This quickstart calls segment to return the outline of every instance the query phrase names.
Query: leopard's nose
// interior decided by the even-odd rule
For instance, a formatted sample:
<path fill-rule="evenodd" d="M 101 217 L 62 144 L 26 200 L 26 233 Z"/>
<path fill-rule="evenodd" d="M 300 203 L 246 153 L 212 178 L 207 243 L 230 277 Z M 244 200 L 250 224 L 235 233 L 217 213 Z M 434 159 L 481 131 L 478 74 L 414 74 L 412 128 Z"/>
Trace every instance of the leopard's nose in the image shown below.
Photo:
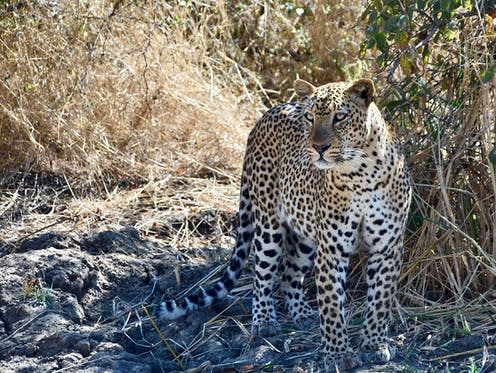
<path fill-rule="evenodd" d="M 325 152 L 326 150 L 330 148 L 330 145 L 326 144 L 312 144 L 312 147 L 316 150 L 318 154 L 322 156 Z"/>

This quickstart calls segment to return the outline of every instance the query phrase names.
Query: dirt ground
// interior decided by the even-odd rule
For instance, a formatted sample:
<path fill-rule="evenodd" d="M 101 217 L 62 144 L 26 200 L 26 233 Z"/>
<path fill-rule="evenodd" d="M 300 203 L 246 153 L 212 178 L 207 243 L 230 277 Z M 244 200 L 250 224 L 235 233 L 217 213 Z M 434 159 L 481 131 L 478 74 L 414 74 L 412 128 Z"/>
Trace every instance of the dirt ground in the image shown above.
<path fill-rule="evenodd" d="M 236 215 L 214 210 L 203 214 L 196 226 L 202 234 L 219 236 L 223 245 L 178 249 L 170 246 L 158 235 L 145 234 L 129 224 L 85 234 L 63 230 L 58 226 L 0 240 L 0 372 L 223 372 L 323 372 L 318 350 L 320 337 L 317 325 L 307 331 L 297 331 L 285 316 L 281 305 L 279 309 L 283 333 L 271 338 L 255 338 L 249 334 L 251 277 L 249 267 L 232 295 L 220 304 L 167 324 L 158 324 L 153 315 L 156 305 L 165 297 L 172 297 L 204 279 L 219 277 L 229 256 L 229 246 L 233 244 L 233 223 Z M 412 316 L 403 322 L 397 316 L 390 335 L 398 348 L 398 354 L 394 361 L 383 366 L 365 365 L 355 372 L 496 372 L 494 341 L 482 332 L 458 334 L 447 328 L 429 328 L 430 323 L 414 322 Z M 8 229 L 14 232 L 21 218 L 2 220 L 3 238 Z M 350 333 L 354 343 L 360 320 L 350 325 Z M 224 220 L 224 232 L 216 231 L 217 225 L 208 222 Z M 176 217 L 171 226 L 180 225 L 183 218 Z"/>

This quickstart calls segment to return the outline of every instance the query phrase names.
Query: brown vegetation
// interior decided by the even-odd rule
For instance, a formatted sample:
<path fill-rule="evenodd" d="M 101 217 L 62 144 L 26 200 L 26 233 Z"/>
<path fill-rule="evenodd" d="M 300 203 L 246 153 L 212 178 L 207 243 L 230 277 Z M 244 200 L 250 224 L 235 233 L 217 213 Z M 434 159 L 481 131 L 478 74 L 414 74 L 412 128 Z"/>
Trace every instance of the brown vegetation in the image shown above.
<path fill-rule="evenodd" d="M 0 90 L 2 108 L 0 145 L 3 170 L 49 171 L 101 189 L 103 185 L 127 178 L 142 182 L 169 174 L 199 175 L 219 166 L 228 173 L 239 169 L 239 162 L 248 125 L 256 118 L 259 101 L 244 86 L 241 76 L 231 69 L 220 74 L 221 67 L 208 55 L 202 34 L 209 26 L 199 22 L 196 31 L 187 37 L 173 25 L 189 20 L 182 17 L 182 7 L 169 5 L 141 6 L 132 3 L 118 2 L 73 2 L 56 8 L 22 5 L 18 12 L 7 11 L 2 14 L 2 31 L 3 55 L 0 62 L 3 75 Z"/>

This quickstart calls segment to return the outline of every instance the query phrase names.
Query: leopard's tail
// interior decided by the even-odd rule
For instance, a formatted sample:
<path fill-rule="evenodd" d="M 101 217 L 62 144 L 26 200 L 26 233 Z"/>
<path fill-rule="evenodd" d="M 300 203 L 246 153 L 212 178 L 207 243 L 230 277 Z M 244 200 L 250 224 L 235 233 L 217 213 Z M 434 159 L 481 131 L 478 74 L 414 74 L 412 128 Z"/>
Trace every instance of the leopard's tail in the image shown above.
<path fill-rule="evenodd" d="M 225 297 L 234 287 L 244 267 L 249 255 L 251 243 L 254 235 L 252 221 L 253 212 L 249 192 L 249 188 L 247 178 L 245 173 L 243 173 L 240 193 L 239 214 L 239 225 L 237 233 L 237 242 L 231 256 L 229 266 L 218 281 L 207 287 L 196 290 L 193 294 L 177 300 L 168 300 L 163 302 L 159 305 L 157 315 L 160 320 L 173 320 L 187 314 L 200 308 L 209 306 L 216 301 Z"/>

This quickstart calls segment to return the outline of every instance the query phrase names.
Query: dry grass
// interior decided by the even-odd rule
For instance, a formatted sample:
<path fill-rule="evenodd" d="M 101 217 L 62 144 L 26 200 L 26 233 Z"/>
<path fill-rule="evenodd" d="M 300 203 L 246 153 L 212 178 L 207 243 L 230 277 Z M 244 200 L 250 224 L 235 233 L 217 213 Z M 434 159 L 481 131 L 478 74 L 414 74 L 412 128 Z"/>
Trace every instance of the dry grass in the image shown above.
<path fill-rule="evenodd" d="M 142 6 L 122 1 L 73 2 L 55 9 L 42 6 L 21 5 L 19 12 L 3 12 L 1 19 L 2 54 L 0 69 L 3 73 L 1 85 L 0 145 L 3 170 L 45 170 L 103 190 L 123 179 L 143 181 L 153 180 L 167 174 L 194 176 L 211 173 L 220 166 L 224 173 L 238 173 L 247 129 L 258 115 L 260 101 L 244 88 L 245 81 L 235 72 L 224 71 L 207 53 L 201 33 L 208 29 L 208 24 L 198 22 L 198 33 L 185 35 L 174 26 L 175 22 L 186 22 L 171 4 Z"/>
<path fill-rule="evenodd" d="M 206 245 L 216 238 L 204 238 L 186 221 L 209 210 L 218 219 L 237 206 L 237 181 L 247 133 L 262 108 L 259 96 L 245 88 L 250 78 L 240 72 L 235 63 L 212 58 L 210 53 L 213 43 L 204 35 L 211 29 L 206 17 L 198 17 L 193 24 L 192 9 L 176 3 L 146 5 L 123 1 L 71 2 L 52 7 L 43 2 L 36 4 L 18 3 L 18 10 L 4 6 L 0 15 L 1 52 L 0 59 L 0 134 L 1 184 L 5 190 L 0 196 L 1 225 L 6 228 L 0 231 L 4 244 L 48 230 L 74 233 L 78 235 L 123 224 L 136 224 L 144 234 L 159 236 L 177 247 Z M 228 20 L 222 12 L 217 20 L 217 27 L 226 27 Z M 217 10 L 216 2 L 212 2 L 203 9 L 206 15 Z"/>
<path fill-rule="evenodd" d="M 200 1 L 142 4 L 132 1 L 102 1 L 93 2 L 73 1 L 65 3 L 6 3 L 0 10 L 0 39 L 3 47 L 0 59 L 0 155 L 2 172 L 0 181 L 6 189 L 1 198 L 2 221 L 14 228 L 21 237 L 43 229 L 101 229 L 114 220 L 136 224 L 151 235 L 164 217 L 160 212 L 186 217 L 210 208 L 233 211 L 237 205 L 236 188 L 247 132 L 265 108 L 261 102 L 272 104 L 290 96 L 292 81 L 297 74 L 315 79 L 343 79 L 359 68 L 343 71 L 345 61 L 353 59 L 353 50 L 358 47 L 356 38 L 345 38 L 346 33 L 359 34 L 352 26 L 360 7 L 345 8 L 337 2 L 339 12 L 331 12 L 320 4 L 302 3 L 302 8 L 290 8 L 287 2 L 236 4 L 220 1 Z M 191 235 L 186 228 L 171 233 L 172 243 L 187 246 Z M 200 189 L 213 200 L 203 207 L 194 189 Z M 150 212 L 149 218 L 132 213 L 143 202 Z M 341 43 L 339 50 L 328 50 L 325 42 Z M 325 31 L 320 33 L 312 19 L 318 19 Z M 171 177 L 185 182 L 168 187 Z"/>

